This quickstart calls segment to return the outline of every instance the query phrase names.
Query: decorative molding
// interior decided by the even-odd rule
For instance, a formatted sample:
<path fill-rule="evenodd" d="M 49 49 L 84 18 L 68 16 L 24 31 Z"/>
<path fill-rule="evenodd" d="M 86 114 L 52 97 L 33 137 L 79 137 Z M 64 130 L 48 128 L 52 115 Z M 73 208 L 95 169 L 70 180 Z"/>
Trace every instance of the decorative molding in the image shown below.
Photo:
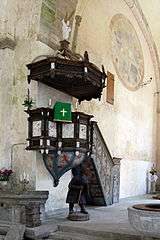
<path fill-rule="evenodd" d="M 8 20 L 5 19 L 5 20 L 0 19 L 0 49 L 11 48 L 9 49 L 14 49 L 16 45 L 16 40 L 14 35 L 14 31 L 11 31 L 13 30 L 9 27 L 9 23 Z"/>
<path fill-rule="evenodd" d="M 125 1 L 130 8 L 132 8 L 135 4 L 135 0 L 125 0 Z"/>
<path fill-rule="evenodd" d="M 0 34 L 0 49 L 3 49 L 8 48 L 14 50 L 15 46 L 16 46 L 16 42 L 15 39 L 12 38 L 12 37 L 5 35 L 1 36 Z"/>

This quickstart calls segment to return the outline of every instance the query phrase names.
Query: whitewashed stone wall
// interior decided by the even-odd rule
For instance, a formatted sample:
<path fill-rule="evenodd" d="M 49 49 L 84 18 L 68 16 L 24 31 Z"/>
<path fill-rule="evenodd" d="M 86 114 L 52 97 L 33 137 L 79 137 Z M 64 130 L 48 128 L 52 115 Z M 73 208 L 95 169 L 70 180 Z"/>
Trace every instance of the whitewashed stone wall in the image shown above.
<path fill-rule="evenodd" d="M 24 111 L 22 104 L 26 96 L 28 87 L 27 80 L 28 71 L 26 65 L 35 59 L 37 56 L 45 54 L 53 54 L 54 50 L 43 43 L 37 40 L 39 30 L 41 11 L 41 1 L 37 1 L 24 0 L 26 1 L 16 0 L 12 6 L 12 1 L 5 1 L 5 5 L 3 9 L 3 15 L 6 20 L 7 18 L 7 26 L 12 26 L 14 31 L 10 31 L 10 39 L 8 40 L 8 34 L 6 38 L 6 33 L 8 33 L 8 27 L 3 27 L 3 38 L 0 38 L 0 47 L 5 49 L 0 49 L 0 57 L 1 61 L 0 70 L 0 118 L 1 122 L 0 131 L 1 140 L 0 149 L 0 167 L 13 167 L 14 173 L 15 186 L 20 187 L 19 180 L 20 174 L 24 172 L 30 176 L 30 183 L 28 187 L 32 190 L 49 190 L 50 193 L 46 208 L 47 211 L 66 206 L 65 201 L 68 184 L 70 177 L 70 172 L 63 177 L 58 187 L 54 189 L 52 180 L 43 163 L 42 156 L 34 151 L 27 152 L 25 149 L 25 145 L 27 136 L 27 115 Z M 71 97 L 58 91 L 36 82 L 32 82 L 30 87 L 31 95 L 36 102 L 36 107 L 47 106 L 49 98 L 52 98 L 53 104 L 57 101 L 71 102 Z M 10 40 L 14 40 L 14 44 L 10 44 L 13 43 Z M 4 46 L 5 41 L 8 45 Z M 10 15 L 8 11 L 11 8 Z"/>
<path fill-rule="evenodd" d="M 57 188 L 53 187 L 53 181 L 51 177 L 45 167 L 43 161 L 42 156 L 41 154 L 37 152 L 36 159 L 37 166 L 36 171 L 36 189 L 39 190 L 49 190 L 50 194 L 49 193 L 49 198 L 46 204 L 46 209 L 48 212 L 53 210 L 56 208 L 61 208 L 66 207 L 66 205 L 65 201 L 68 188 L 68 184 L 71 177 L 71 176 L 70 172 L 66 173 L 60 180 L 59 186 L 55 187 Z M 47 107 L 49 98 L 53 99 L 52 100 L 53 106 L 56 101 L 68 102 L 71 102 L 71 97 L 69 96 L 68 95 L 46 86 L 44 84 L 38 83 L 38 89 L 37 106 L 40 107 Z"/>
<path fill-rule="evenodd" d="M 79 109 L 94 115 L 102 132 L 112 156 L 123 158 L 121 165 L 121 177 L 120 196 L 124 197 L 141 194 L 146 192 L 146 177 L 147 171 L 156 157 L 156 97 L 153 95 L 156 90 L 155 83 L 155 79 L 152 61 L 148 46 L 136 20 L 124 0 L 117 0 L 113 1 L 109 0 L 99 2 L 94 0 L 87 3 L 84 11 L 81 0 L 77 8 L 77 14 L 82 15 L 82 21 L 79 29 L 78 46 L 78 52 L 82 53 L 87 50 L 91 61 L 95 63 L 100 67 L 103 64 L 106 70 L 111 71 L 115 77 L 115 99 L 113 106 L 106 102 L 106 90 L 104 90 L 101 102 L 94 100 L 89 103 L 84 101 Z M 124 87 L 124 86 L 118 77 L 112 62 L 112 57 L 110 39 L 110 28 L 109 28 L 111 20 L 115 14 L 123 14 L 131 23 L 133 25 L 139 39 L 142 47 L 144 62 L 144 77 L 143 81 L 147 81 L 151 76 L 153 79 L 151 83 L 135 91 L 131 91 Z"/>
<path fill-rule="evenodd" d="M 0 116 L 0 123 L 1 121 L 0 128 L 0 167 L 4 167 L 2 166 L 8 167 L 10 166 L 11 152 L 11 151 L 10 147 L 12 143 L 12 135 L 10 130 L 11 128 L 11 121 L 10 117 L 12 114 L 12 91 L 13 73 L 14 65 L 13 67 L 14 52 L 10 49 L 3 49 L 5 50 L 0 49 L 0 78 L 0 107 L 1 111 Z M 10 69 L 10 74 L 8 74 L 8 69 Z"/>

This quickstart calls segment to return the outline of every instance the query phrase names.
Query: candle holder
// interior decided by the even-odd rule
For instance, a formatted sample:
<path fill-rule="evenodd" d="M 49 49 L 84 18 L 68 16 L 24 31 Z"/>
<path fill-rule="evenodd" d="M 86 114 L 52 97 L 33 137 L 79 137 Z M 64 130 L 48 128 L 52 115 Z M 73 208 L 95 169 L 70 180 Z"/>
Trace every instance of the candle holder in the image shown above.
<path fill-rule="evenodd" d="M 20 175 L 20 177 L 19 181 L 21 184 L 22 188 L 22 192 L 26 192 L 27 190 L 27 186 L 29 183 L 29 175 L 27 174 L 25 174 L 25 171 L 24 173 Z"/>
<path fill-rule="evenodd" d="M 48 107 L 50 107 L 51 109 L 52 105 L 52 98 L 49 98 L 48 103 Z"/>

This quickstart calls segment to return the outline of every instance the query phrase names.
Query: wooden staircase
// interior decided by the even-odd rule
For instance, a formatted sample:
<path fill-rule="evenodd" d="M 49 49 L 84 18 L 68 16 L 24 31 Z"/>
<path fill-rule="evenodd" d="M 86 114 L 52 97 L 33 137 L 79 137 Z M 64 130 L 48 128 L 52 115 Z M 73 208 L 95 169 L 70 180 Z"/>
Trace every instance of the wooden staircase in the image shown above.
<path fill-rule="evenodd" d="M 83 166 L 86 170 L 87 168 L 87 175 L 89 182 L 89 198 L 87 200 L 87 205 L 98 206 L 105 206 L 106 204 L 103 192 L 101 185 L 101 184 L 97 171 L 95 167 L 94 162 L 92 158 L 86 158 L 83 163 Z"/>
<path fill-rule="evenodd" d="M 93 147 L 92 152 L 92 156 L 85 159 L 83 163 L 83 166 L 86 170 L 89 181 L 89 196 L 90 196 L 87 202 L 88 205 L 99 206 L 103 206 L 118 202 L 119 200 L 119 195 L 120 173 L 120 159 L 114 158 L 112 158 L 101 132 L 96 122 L 93 122 L 92 125 L 93 130 L 92 143 Z"/>

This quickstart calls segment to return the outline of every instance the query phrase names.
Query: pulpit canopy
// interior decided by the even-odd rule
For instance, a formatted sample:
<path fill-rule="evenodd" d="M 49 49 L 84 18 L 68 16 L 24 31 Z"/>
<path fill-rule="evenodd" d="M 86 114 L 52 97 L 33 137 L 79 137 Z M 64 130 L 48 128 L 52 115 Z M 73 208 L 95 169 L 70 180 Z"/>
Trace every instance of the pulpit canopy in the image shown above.
<path fill-rule="evenodd" d="M 27 66 L 30 72 L 28 76 L 28 84 L 33 80 L 40 82 L 49 86 L 56 89 L 66 93 L 78 99 L 80 102 L 84 100 L 90 101 L 93 98 L 97 98 L 100 100 L 103 88 L 105 87 L 106 74 L 102 65 L 102 71 L 94 64 L 90 62 L 87 51 L 84 52 L 84 57 L 78 58 L 77 55 L 73 57 L 71 56 L 73 55 L 66 46 L 65 47 L 63 42 L 60 54 L 56 56 L 49 56 L 45 59 L 29 64 Z"/>

